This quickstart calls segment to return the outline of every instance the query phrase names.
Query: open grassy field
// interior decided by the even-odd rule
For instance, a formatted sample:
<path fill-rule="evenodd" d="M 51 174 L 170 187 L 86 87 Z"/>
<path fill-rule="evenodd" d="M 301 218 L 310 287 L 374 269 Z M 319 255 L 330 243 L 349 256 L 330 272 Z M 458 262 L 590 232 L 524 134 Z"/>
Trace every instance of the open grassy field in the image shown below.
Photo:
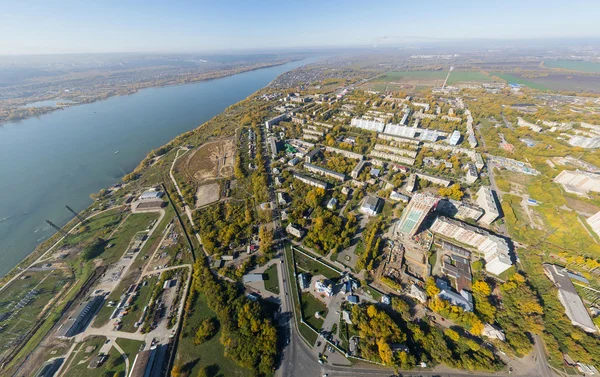
<path fill-rule="evenodd" d="M 107 264 L 116 262 L 125 252 L 134 236 L 139 232 L 145 231 L 150 229 L 152 223 L 158 219 L 159 215 L 158 213 L 140 213 L 136 214 L 131 214 L 120 227 L 109 241 L 107 242 L 114 245 L 110 248 L 106 249 L 101 255 L 101 257 L 104 261 Z"/>
<path fill-rule="evenodd" d="M 215 376 L 251 377 L 253 374 L 251 370 L 238 366 L 235 362 L 224 355 L 224 347 L 220 342 L 221 330 L 214 337 L 199 345 L 194 344 L 194 334 L 201 321 L 207 318 L 216 317 L 215 312 L 210 309 L 206 303 L 203 296 L 200 293 L 197 297 L 193 307 L 193 311 L 188 318 L 182 333 L 177 350 L 175 365 L 181 365 L 184 372 L 191 376 L 196 376 L 201 369 L 205 367 L 209 367 Z"/>
<path fill-rule="evenodd" d="M 83 376 L 90 377 L 95 377 L 114 376 L 117 372 L 119 376 L 124 376 L 125 372 L 125 363 L 121 354 L 113 346 L 110 350 L 108 359 L 98 368 L 92 369 L 88 368 L 91 359 L 96 356 L 107 338 L 101 337 L 95 337 L 87 340 L 83 343 L 76 353 L 73 353 L 71 357 L 73 360 L 65 374 L 62 376 L 69 377 L 79 377 Z M 87 353 L 86 350 L 89 347 L 94 347 L 93 351 Z M 68 364 L 69 360 L 66 361 Z"/>
<path fill-rule="evenodd" d="M 600 63 L 591 62 L 585 61 L 578 61 L 566 60 L 560 61 L 544 61 L 544 66 L 548 68 L 557 68 L 570 70 L 589 73 L 600 73 Z"/>
<path fill-rule="evenodd" d="M 309 258 L 298 252 L 294 251 L 294 254 L 298 270 L 308 272 L 314 275 L 322 275 L 330 279 L 335 279 L 340 277 L 340 274 L 336 271 L 332 269 L 327 267 L 320 263 Z"/>
<path fill-rule="evenodd" d="M 117 343 L 122 349 L 127 356 L 130 362 L 130 368 L 133 363 L 135 357 L 140 350 L 141 346 L 145 342 L 129 339 L 120 338 L 116 340 Z"/>
<path fill-rule="evenodd" d="M 92 240 L 105 235 L 109 234 L 112 229 L 117 226 L 124 216 L 120 211 L 120 209 L 114 209 L 97 215 L 89 220 L 85 226 L 80 227 L 67 236 L 60 245 L 62 247 L 75 245 L 81 242 Z"/>
<path fill-rule="evenodd" d="M 494 72 L 493 75 L 498 77 L 506 81 L 510 84 L 518 84 L 529 87 L 533 89 L 544 91 L 548 90 L 548 88 L 540 84 L 537 84 L 527 79 L 522 78 L 518 76 L 506 73 Z"/>
<path fill-rule="evenodd" d="M 279 294 L 280 290 L 279 285 L 277 269 L 277 265 L 273 264 L 266 270 L 265 271 L 266 278 L 264 282 L 265 288 L 266 289 L 271 292 L 275 294 Z"/>
<path fill-rule="evenodd" d="M 459 71 L 453 70 L 451 73 L 447 83 L 449 85 L 460 83 L 473 82 L 490 82 L 495 80 L 492 77 L 482 72 L 476 71 Z"/>

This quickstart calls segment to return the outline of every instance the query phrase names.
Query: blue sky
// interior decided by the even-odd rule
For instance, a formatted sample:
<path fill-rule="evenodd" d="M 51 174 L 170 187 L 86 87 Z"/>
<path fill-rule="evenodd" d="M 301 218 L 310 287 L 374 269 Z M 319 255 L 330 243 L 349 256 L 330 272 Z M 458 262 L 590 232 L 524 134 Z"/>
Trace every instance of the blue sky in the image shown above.
<path fill-rule="evenodd" d="M 443 38 L 487 38 L 506 39 L 562 37 L 600 37 L 598 18 L 600 14 L 600 0 L 538 0 L 420 1 L 416 0 L 376 1 L 311 1 L 272 0 L 218 1 L 181 1 L 45 0 L 0 0 L 0 54 L 64 53 L 81 52 L 192 52 L 213 50 L 270 49 L 293 47 L 350 46 L 392 43 L 397 44 L 420 38 L 425 40 Z"/>

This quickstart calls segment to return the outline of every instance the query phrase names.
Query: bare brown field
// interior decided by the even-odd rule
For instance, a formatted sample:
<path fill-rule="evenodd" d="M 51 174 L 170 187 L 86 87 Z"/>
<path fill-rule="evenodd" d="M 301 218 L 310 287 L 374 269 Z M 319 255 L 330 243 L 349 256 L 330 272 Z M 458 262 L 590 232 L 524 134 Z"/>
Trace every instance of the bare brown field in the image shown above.
<path fill-rule="evenodd" d="M 232 176 L 233 172 L 233 167 L 235 156 L 235 143 L 233 139 L 226 139 L 208 143 L 201 146 L 185 159 L 184 166 L 184 170 L 186 175 L 195 181 L 200 183 L 214 179 L 219 178 Z"/>
<path fill-rule="evenodd" d="M 198 208 L 216 201 L 220 199 L 220 185 L 215 182 L 199 186 L 196 195 L 196 208 Z"/>

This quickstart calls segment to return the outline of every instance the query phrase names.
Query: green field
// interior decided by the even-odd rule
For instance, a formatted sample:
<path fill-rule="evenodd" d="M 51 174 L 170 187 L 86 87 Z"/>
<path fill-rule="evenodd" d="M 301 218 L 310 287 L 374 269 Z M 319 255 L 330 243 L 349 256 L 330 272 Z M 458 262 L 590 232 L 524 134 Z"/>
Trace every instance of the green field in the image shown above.
<path fill-rule="evenodd" d="M 544 66 L 548 68 L 557 68 L 588 73 L 600 73 L 600 63 L 591 62 L 585 61 L 544 61 Z"/>
<path fill-rule="evenodd" d="M 506 81 L 510 84 L 518 84 L 542 91 L 550 90 L 543 85 L 535 83 L 525 79 L 510 74 L 495 72 L 491 74 L 500 78 Z"/>
<path fill-rule="evenodd" d="M 440 79 L 444 80 L 447 75 L 447 71 L 392 71 L 387 73 L 383 76 L 377 79 L 377 81 L 392 81 L 403 78 L 408 77 L 406 78 L 436 79 Z"/>
<path fill-rule="evenodd" d="M 140 288 L 138 294 L 133 302 L 131 307 L 128 311 L 127 315 L 123 316 L 122 331 L 132 332 L 136 332 L 137 328 L 133 325 L 139 320 L 144 308 L 147 304 L 153 290 L 158 280 L 158 276 L 155 275 L 146 279 L 148 283 Z"/>
<path fill-rule="evenodd" d="M 86 225 L 82 226 L 75 230 L 64 239 L 60 246 L 72 246 L 85 241 L 108 235 L 113 228 L 122 220 L 123 216 L 119 209 L 115 209 L 97 215 L 90 219 L 89 220 Z"/>
<path fill-rule="evenodd" d="M 107 240 L 109 244 L 114 244 L 111 248 L 106 249 L 101 255 L 102 259 L 107 263 L 115 263 L 124 254 L 133 238 L 138 232 L 144 231 L 148 230 L 152 222 L 158 219 L 158 213 L 140 213 L 138 214 L 131 214 L 120 227 L 111 239 Z"/>
<path fill-rule="evenodd" d="M 450 85 L 457 83 L 466 82 L 488 82 L 493 81 L 493 78 L 490 76 L 478 71 L 452 71 L 448 80 L 447 84 Z"/>
<path fill-rule="evenodd" d="M 266 275 L 266 280 L 264 281 L 265 289 L 275 294 L 279 294 L 280 290 L 279 285 L 277 269 L 277 265 L 273 264 L 268 268 L 267 269 L 264 274 Z"/>
<path fill-rule="evenodd" d="M 194 344 L 194 334 L 201 321 L 208 318 L 216 317 L 216 313 L 209 308 L 202 294 L 199 293 L 193 306 L 193 311 L 189 316 L 185 324 L 178 346 L 175 364 L 182 366 L 182 370 L 190 376 L 197 376 L 201 368 L 208 367 L 213 372 L 211 376 L 228 376 L 249 377 L 253 375 L 251 370 L 238 366 L 234 361 L 224 355 L 225 348 L 220 342 L 221 330 L 215 336 L 199 345 Z"/>
<path fill-rule="evenodd" d="M 120 338 L 116 340 L 116 341 L 123 351 L 127 356 L 130 362 L 130 366 L 132 365 L 136 355 L 140 352 L 141 345 L 145 342 L 128 339 Z"/>
<path fill-rule="evenodd" d="M 309 258 L 298 252 L 294 251 L 294 255 L 296 263 L 297 268 L 301 271 L 309 272 L 314 275 L 322 275 L 329 279 L 335 279 L 340 277 L 340 274 L 333 269 L 329 268 L 322 264 Z"/>
<path fill-rule="evenodd" d="M 304 320 L 310 324 L 315 330 L 320 330 L 323 324 L 325 318 L 327 314 L 327 308 L 324 303 L 323 303 L 313 296 L 312 294 L 305 292 L 301 294 L 302 302 L 302 309 Z M 316 312 L 319 312 L 322 318 L 318 318 L 315 316 Z"/>
<path fill-rule="evenodd" d="M 108 359 L 98 368 L 92 369 L 88 368 L 89 363 L 92 358 L 96 356 L 107 338 L 101 337 L 95 337 L 87 340 L 83 343 L 81 345 L 78 352 L 74 352 L 71 357 L 72 362 L 64 375 L 66 377 L 79 377 L 83 376 L 90 377 L 95 377 L 114 376 L 117 372 L 119 376 L 125 376 L 125 363 L 121 354 L 113 346 L 110 350 Z M 95 346 L 94 350 L 89 353 L 84 352 L 88 346 Z M 66 360 L 66 364 L 70 362 L 70 360 Z"/>

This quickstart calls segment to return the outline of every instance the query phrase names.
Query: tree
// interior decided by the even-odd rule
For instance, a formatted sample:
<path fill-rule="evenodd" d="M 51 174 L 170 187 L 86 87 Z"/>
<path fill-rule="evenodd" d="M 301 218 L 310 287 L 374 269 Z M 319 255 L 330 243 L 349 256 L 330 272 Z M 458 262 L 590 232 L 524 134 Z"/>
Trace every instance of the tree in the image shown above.
<path fill-rule="evenodd" d="M 215 318 L 209 318 L 203 320 L 200 325 L 196 331 L 195 336 L 194 343 L 198 345 L 203 343 L 214 336 L 217 330 L 217 324 Z"/>
<path fill-rule="evenodd" d="M 177 364 L 172 368 L 171 373 L 171 377 L 181 377 L 182 375 L 182 369 L 181 365 Z"/>
<path fill-rule="evenodd" d="M 455 200 L 461 200 L 464 195 L 464 193 L 461 188 L 459 184 L 455 184 L 447 188 L 441 188 L 439 189 L 439 193 L 441 196 L 448 197 Z"/>
<path fill-rule="evenodd" d="M 444 332 L 445 335 L 449 338 L 456 342 L 460 339 L 460 335 L 455 331 L 451 329 L 446 329 Z"/>
<path fill-rule="evenodd" d="M 426 281 L 426 292 L 428 297 L 433 297 L 437 296 L 440 292 L 440 290 L 436 285 L 434 280 L 432 277 L 428 277 Z"/>
<path fill-rule="evenodd" d="M 107 242 L 103 239 L 102 238 L 98 238 L 90 244 L 86 246 L 83 250 L 82 254 L 82 258 L 86 261 L 93 259 L 99 256 L 104 250 Z"/>

